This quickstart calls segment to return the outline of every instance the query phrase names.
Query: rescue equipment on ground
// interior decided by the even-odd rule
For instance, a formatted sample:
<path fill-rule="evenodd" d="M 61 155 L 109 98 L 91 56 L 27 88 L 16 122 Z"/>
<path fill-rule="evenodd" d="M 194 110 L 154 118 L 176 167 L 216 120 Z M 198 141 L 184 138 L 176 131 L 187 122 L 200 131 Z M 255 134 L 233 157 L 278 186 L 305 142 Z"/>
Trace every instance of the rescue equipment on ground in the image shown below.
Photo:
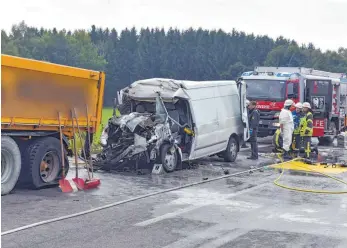
<path fill-rule="evenodd" d="M 62 129 L 61 124 L 61 117 L 60 112 L 58 112 L 59 128 L 60 141 L 62 158 L 62 177 L 59 181 L 59 186 L 64 193 L 72 192 L 73 190 L 73 189 L 70 183 L 65 177 L 65 161 L 63 141 L 62 137 L 63 137 Z"/>
<path fill-rule="evenodd" d="M 74 118 L 76 118 L 76 122 L 78 130 L 78 133 L 80 137 L 80 141 L 82 141 L 81 136 L 79 129 L 79 126 L 77 118 L 75 108 L 73 111 L 71 110 L 72 125 L 73 133 L 73 145 L 75 157 L 75 178 L 72 179 L 73 181 L 76 185 L 79 190 L 83 190 L 84 188 L 85 181 L 81 178 L 78 177 L 78 162 L 76 138 L 75 126 L 74 122 Z"/>
<path fill-rule="evenodd" d="M 86 140 L 88 137 L 88 142 L 89 160 L 89 165 L 87 169 L 88 173 L 88 179 L 85 180 L 85 184 L 84 188 L 87 189 L 91 189 L 95 188 L 99 186 L 101 182 L 99 178 L 94 178 L 94 172 L 92 158 L 90 153 L 91 149 L 91 142 L 90 129 L 89 116 L 89 112 L 87 104 L 86 107 L 87 125 L 87 131 L 88 129 Z M 91 168 L 91 176 L 89 172 L 89 171 Z M 85 152 L 84 155 L 86 155 Z"/>
<path fill-rule="evenodd" d="M 311 168 L 320 164 L 304 160 L 301 158 L 297 158 L 289 161 L 283 162 L 283 159 L 279 156 L 280 160 L 281 158 L 281 163 L 278 164 L 271 167 L 280 167 L 282 171 L 278 178 L 275 179 L 273 183 L 277 186 L 287 189 L 296 191 L 312 193 L 333 194 L 347 194 L 347 191 L 336 191 L 318 190 L 302 188 L 288 186 L 283 184 L 280 184 L 279 181 L 282 177 L 284 173 L 285 169 L 284 166 L 289 164 L 290 165 L 300 168 L 310 173 L 317 173 L 329 178 L 333 179 L 335 181 L 339 182 L 339 183 L 347 185 L 347 182 L 338 178 L 328 175 L 328 174 L 313 168 Z"/>

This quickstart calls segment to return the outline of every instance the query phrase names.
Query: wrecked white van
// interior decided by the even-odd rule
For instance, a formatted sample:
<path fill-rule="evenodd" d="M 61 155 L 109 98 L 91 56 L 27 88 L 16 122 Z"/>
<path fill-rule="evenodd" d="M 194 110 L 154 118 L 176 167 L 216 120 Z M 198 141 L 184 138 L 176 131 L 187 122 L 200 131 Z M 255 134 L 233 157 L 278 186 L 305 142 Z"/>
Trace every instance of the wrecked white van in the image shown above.
<path fill-rule="evenodd" d="M 103 132 L 101 142 L 104 147 L 103 151 L 99 154 L 94 162 L 94 166 L 98 169 L 110 170 L 114 168 L 118 168 L 134 160 L 136 168 L 140 163 L 151 164 L 158 163 L 162 164 L 165 171 L 171 172 L 178 168 L 183 161 L 193 160 L 215 154 L 223 158 L 228 162 L 232 162 L 236 159 L 242 140 L 249 138 L 247 111 L 246 104 L 246 85 L 241 81 L 237 82 L 233 81 L 188 81 L 154 78 L 135 82 L 120 92 L 118 96 L 119 109 L 121 110 L 121 116 L 114 115 L 109 121 Z"/>

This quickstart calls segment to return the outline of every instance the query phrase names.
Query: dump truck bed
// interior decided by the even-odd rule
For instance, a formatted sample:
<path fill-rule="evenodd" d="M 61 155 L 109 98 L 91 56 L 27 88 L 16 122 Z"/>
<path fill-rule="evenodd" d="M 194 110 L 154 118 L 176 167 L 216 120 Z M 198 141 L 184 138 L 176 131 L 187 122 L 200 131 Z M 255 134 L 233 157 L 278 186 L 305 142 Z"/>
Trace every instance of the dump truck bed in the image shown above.
<path fill-rule="evenodd" d="M 1 121 L 2 131 L 15 131 L 19 130 L 24 131 L 59 131 L 58 111 L 60 112 L 64 135 L 71 138 L 72 132 L 72 125 L 71 110 L 76 109 L 79 125 L 82 130 L 86 130 L 87 122 L 86 106 L 88 105 L 90 126 L 95 130 L 99 127 L 101 120 L 105 79 L 105 74 L 101 72 L 65 66 L 46 62 L 28 59 L 5 55 L 1 55 L 1 68 L 2 72 L 1 79 Z"/>

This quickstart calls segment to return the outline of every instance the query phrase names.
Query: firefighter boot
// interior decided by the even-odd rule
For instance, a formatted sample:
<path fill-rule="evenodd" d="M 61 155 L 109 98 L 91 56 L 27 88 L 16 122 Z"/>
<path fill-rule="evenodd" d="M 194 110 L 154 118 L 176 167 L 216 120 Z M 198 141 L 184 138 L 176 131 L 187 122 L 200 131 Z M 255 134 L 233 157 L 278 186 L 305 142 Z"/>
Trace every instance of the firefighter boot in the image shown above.
<path fill-rule="evenodd" d="M 292 158 L 289 153 L 288 151 L 284 151 L 283 155 L 283 159 L 291 160 Z"/>

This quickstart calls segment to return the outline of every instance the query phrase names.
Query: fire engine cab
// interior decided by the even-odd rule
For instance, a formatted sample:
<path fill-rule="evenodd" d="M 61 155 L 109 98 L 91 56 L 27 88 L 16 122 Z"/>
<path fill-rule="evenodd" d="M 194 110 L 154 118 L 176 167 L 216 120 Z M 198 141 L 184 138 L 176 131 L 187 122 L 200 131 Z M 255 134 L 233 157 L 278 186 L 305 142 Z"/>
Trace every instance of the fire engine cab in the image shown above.
<path fill-rule="evenodd" d="M 313 132 L 313 136 L 318 138 L 321 143 L 331 143 L 336 135 L 345 127 L 346 109 L 347 109 L 345 88 L 341 87 L 343 74 L 322 71 L 309 68 L 295 67 L 256 67 L 254 71 L 248 72 L 244 72 L 241 77 L 247 83 L 247 99 L 252 100 L 257 102 L 257 107 L 260 112 L 260 125 L 258 133 L 259 137 L 272 136 L 279 127 L 278 117 L 286 99 L 291 99 L 295 102 L 309 102 L 311 105 L 314 119 L 313 124 L 314 128 Z"/>

